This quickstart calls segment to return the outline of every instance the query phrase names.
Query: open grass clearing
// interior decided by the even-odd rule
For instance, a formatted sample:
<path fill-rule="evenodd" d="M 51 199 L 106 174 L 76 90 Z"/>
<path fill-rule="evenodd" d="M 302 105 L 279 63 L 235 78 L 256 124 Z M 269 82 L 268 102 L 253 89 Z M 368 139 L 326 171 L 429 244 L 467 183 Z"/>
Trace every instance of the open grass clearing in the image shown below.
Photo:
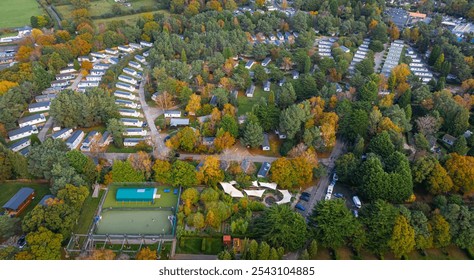
<path fill-rule="evenodd" d="M 35 16 L 45 14 L 38 2 L 34 0 L 0 0 L 0 29 L 7 28 L 22 27 L 26 25 L 30 25 L 30 20 L 31 16 Z"/>

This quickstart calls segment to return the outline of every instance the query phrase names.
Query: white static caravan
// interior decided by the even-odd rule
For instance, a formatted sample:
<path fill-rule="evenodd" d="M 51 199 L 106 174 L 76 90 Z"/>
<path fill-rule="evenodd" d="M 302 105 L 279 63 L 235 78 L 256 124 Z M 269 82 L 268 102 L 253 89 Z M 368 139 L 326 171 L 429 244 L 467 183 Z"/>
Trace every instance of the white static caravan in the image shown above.
<path fill-rule="evenodd" d="M 85 133 L 81 130 L 77 130 L 67 139 L 66 144 L 70 150 L 76 149 L 84 138 Z"/>
<path fill-rule="evenodd" d="M 106 54 L 113 55 L 118 55 L 119 53 L 119 51 L 115 49 L 114 49 L 109 48 L 105 49 Z"/>
<path fill-rule="evenodd" d="M 37 134 L 38 132 L 38 130 L 36 126 L 34 125 L 30 126 L 27 126 L 8 132 L 8 136 L 11 142 L 12 141 L 20 139 L 31 136 L 33 134 Z"/>
<path fill-rule="evenodd" d="M 121 89 L 132 92 L 135 90 L 135 87 L 132 85 L 125 83 L 121 82 L 117 82 L 119 83 L 116 83 L 115 87 Z"/>
<path fill-rule="evenodd" d="M 124 136 L 146 136 L 147 134 L 147 130 L 140 128 L 125 128 Z"/>
<path fill-rule="evenodd" d="M 153 43 L 144 41 L 141 41 L 140 44 L 142 47 L 152 47 L 153 45 Z"/>
<path fill-rule="evenodd" d="M 123 72 L 128 75 L 135 76 L 139 73 L 134 69 L 129 68 L 125 67 L 124 69 L 123 67 Z"/>
<path fill-rule="evenodd" d="M 69 128 L 65 128 L 57 132 L 52 134 L 52 138 L 55 139 L 60 139 L 64 140 L 70 137 L 73 132 L 73 129 Z"/>
<path fill-rule="evenodd" d="M 94 65 L 93 68 L 95 70 L 107 70 L 110 66 L 110 64 L 102 63 L 98 63 Z"/>
<path fill-rule="evenodd" d="M 143 69 L 140 63 L 139 63 L 135 61 L 131 61 L 128 63 L 128 67 L 129 66 L 138 70 L 143 70 Z"/>
<path fill-rule="evenodd" d="M 120 45 L 122 46 L 118 46 L 118 50 L 123 52 L 130 53 L 134 50 L 131 47 L 127 46 Z"/>
<path fill-rule="evenodd" d="M 30 113 L 46 111 L 49 111 L 50 109 L 50 107 L 51 101 L 44 101 L 46 102 L 42 102 L 34 103 L 29 105 L 28 110 Z"/>
<path fill-rule="evenodd" d="M 66 74 L 75 73 L 76 71 L 77 70 L 73 67 L 69 67 L 65 68 L 61 70 L 60 69 L 60 74 Z"/>
<path fill-rule="evenodd" d="M 140 106 L 136 103 L 132 101 L 129 100 L 117 99 L 116 98 L 115 103 L 116 105 L 129 108 L 135 109 L 139 109 Z"/>
<path fill-rule="evenodd" d="M 144 122 L 138 119 L 128 118 L 121 118 L 120 120 L 124 126 L 142 127 Z"/>
<path fill-rule="evenodd" d="M 145 64 L 146 62 L 146 61 L 145 57 L 144 57 L 140 55 L 135 55 L 134 58 L 139 62 Z"/>
<path fill-rule="evenodd" d="M 27 126 L 29 126 L 41 123 L 46 122 L 46 118 L 45 118 L 44 114 L 40 113 L 41 114 L 36 114 L 25 117 L 18 120 L 18 121 L 20 128 Z"/>
<path fill-rule="evenodd" d="M 93 57 L 100 59 L 103 59 L 107 57 L 108 56 L 104 53 L 96 52 L 92 52 L 90 55 Z"/>
<path fill-rule="evenodd" d="M 124 146 L 130 147 L 135 146 L 140 142 L 144 141 L 146 139 L 142 138 L 125 138 L 124 141 Z"/>
<path fill-rule="evenodd" d="M 9 149 L 15 152 L 17 152 L 31 145 L 31 140 L 27 138 L 24 138 L 19 141 L 9 146 Z"/>
<path fill-rule="evenodd" d="M 92 75 L 88 75 L 85 77 L 86 81 L 91 81 L 100 82 L 102 78 L 102 76 Z"/>
<path fill-rule="evenodd" d="M 119 109 L 119 113 L 121 116 L 134 117 L 138 117 L 140 116 L 140 112 L 132 109 Z"/>
<path fill-rule="evenodd" d="M 68 73 L 64 74 L 60 74 L 56 75 L 56 80 L 70 80 L 75 78 L 75 75 L 72 73 Z"/>
<path fill-rule="evenodd" d="M 165 110 L 164 114 L 165 118 L 180 118 L 181 116 L 181 111 L 175 110 Z"/>
<path fill-rule="evenodd" d="M 90 145 L 96 141 L 95 137 L 99 134 L 98 133 L 97 131 L 93 131 L 89 132 L 85 138 L 85 139 L 82 144 L 80 150 L 83 151 L 90 151 Z"/>
<path fill-rule="evenodd" d="M 129 76 L 125 75 L 119 75 L 118 80 L 119 80 L 123 82 L 128 83 L 133 85 L 137 85 L 138 81 L 135 79 Z"/>
<path fill-rule="evenodd" d="M 114 92 L 114 96 L 120 98 L 124 98 L 130 100 L 134 100 L 139 99 L 136 96 L 129 92 L 121 91 L 118 90 Z"/>
<path fill-rule="evenodd" d="M 95 76 L 101 76 L 105 75 L 106 71 L 106 70 L 93 69 L 90 71 L 90 75 Z"/>

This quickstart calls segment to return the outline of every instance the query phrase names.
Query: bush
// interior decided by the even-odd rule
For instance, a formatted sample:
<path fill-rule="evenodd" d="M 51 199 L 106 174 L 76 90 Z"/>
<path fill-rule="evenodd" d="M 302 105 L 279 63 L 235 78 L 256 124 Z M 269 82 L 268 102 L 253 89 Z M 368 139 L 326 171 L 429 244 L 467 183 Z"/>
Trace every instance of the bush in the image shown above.
<path fill-rule="evenodd" d="M 467 253 L 470 259 L 474 259 L 474 247 L 471 247 L 467 249 Z"/>
<path fill-rule="evenodd" d="M 384 50 L 384 47 L 382 42 L 378 40 L 376 40 L 372 41 L 369 45 L 369 49 L 375 52 L 380 52 Z"/>
<path fill-rule="evenodd" d="M 251 201 L 250 203 L 249 201 L 248 208 L 252 211 L 261 211 L 265 210 L 266 206 L 262 203 L 257 201 Z"/>

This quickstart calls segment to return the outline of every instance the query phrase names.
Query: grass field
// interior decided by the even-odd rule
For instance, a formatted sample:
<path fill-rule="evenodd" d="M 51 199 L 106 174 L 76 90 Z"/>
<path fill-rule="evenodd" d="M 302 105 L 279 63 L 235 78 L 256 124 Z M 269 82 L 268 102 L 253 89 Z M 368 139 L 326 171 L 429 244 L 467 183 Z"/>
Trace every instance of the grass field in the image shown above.
<path fill-rule="evenodd" d="M 111 22 L 112 21 L 118 21 L 122 20 L 126 22 L 128 24 L 134 24 L 138 18 L 139 18 L 146 14 L 147 14 L 151 12 L 145 12 L 147 13 L 140 13 L 129 15 L 119 16 L 111 18 L 98 19 L 94 20 L 94 21 L 96 25 L 103 24 L 107 24 Z M 157 11 L 152 11 L 151 13 L 168 13 L 167 11 L 163 10 L 155 10 Z"/>
<path fill-rule="evenodd" d="M 173 194 L 174 187 L 166 187 L 160 186 L 160 187 L 144 185 L 143 184 L 129 185 L 124 186 L 119 184 L 109 185 L 109 190 L 104 202 L 103 207 L 104 209 L 109 207 L 118 208 L 149 208 L 172 207 L 176 207 L 178 200 L 178 195 Z M 115 200 L 116 194 L 118 188 L 147 188 L 150 187 L 157 187 L 157 192 L 160 196 L 160 198 L 156 199 L 154 204 L 147 202 L 118 202 Z M 170 189 L 170 193 L 165 193 L 163 189 Z"/>
<path fill-rule="evenodd" d="M 263 97 L 268 100 L 269 94 L 271 92 L 265 92 L 261 86 L 256 86 L 255 92 L 253 97 L 246 97 L 245 92 L 241 92 L 237 98 L 238 108 L 238 115 L 244 115 L 248 112 L 251 112 L 254 105 L 259 103 L 262 97 Z M 274 82 L 271 86 L 271 90 L 275 93 L 278 87 Z"/>
<path fill-rule="evenodd" d="M 0 0 L 0 29 L 5 28 L 22 27 L 26 25 L 30 25 L 30 17 L 36 15 L 40 15 L 44 13 L 38 3 L 34 0 Z"/>
<path fill-rule="evenodd" d="M 35 198 L 27 207 L 21 214 L 19 217 L 22 218 L 36 206 L 45 194 L 50 194 L 49 186 L 48 184 L 28 183 L 0 183 L 0 206 L 2 206 L 16 194 L 18 190 L 24 187 L 29 187 L 35 190 Z"/>
<path fill-rule="evenodd" d="M 124 20 L 129 23 L 134 21 L 145 13 L 137 13 L 129 15 L 120 16 L 109 18 L 99 19 L 101 15 L 112 13 L 112 7 L 116 4 L 114 0 L 103 0 L 99 1 L 91 1 L 90 14 L 96 24 L 107 23 L 113 20 Z M 160 4 L 155 0 L 129 0 L 128 2 L 132 4 L 131 8 L 120 5 L 121 9 L 125 12 L 136 10 L 140 8 L 145 7 L 150 10 L 154 9 L 151 13 L 160 12 L 166 12 L 163 10 L 159 10 Z M 54 7 L 60 14 L 62 18 L 70 18 L 72 10 L 72 5 L 59 5 Z"/>
<path fill-rule="evenodd" d="M 97 198 L 92 198 L 92 196 L 88 196 L 85 201 L 82 210 L 77 224 L 74 228 L 73 232 L 75 233 L 82 234 L 87 234 L 90 227 L 99 204 L 103 195 L 104 195 L 105 191 L 100 191 L 99 197 Z"/>

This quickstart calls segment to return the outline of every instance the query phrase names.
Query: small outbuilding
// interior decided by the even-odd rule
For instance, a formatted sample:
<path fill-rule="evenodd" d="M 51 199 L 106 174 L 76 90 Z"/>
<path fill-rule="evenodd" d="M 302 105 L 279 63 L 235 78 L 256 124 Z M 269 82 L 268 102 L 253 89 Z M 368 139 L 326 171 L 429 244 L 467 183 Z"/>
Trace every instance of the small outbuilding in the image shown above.
<path fill-rule="evenodd" d="M 5 209 L 10 216 L 18 216 L 31 202 L 33 200 L 35 196 L 35 192 L 32 188 L 24 187 L 19 190 L 10 200 L 3 205 L 3 209 Z"/>

